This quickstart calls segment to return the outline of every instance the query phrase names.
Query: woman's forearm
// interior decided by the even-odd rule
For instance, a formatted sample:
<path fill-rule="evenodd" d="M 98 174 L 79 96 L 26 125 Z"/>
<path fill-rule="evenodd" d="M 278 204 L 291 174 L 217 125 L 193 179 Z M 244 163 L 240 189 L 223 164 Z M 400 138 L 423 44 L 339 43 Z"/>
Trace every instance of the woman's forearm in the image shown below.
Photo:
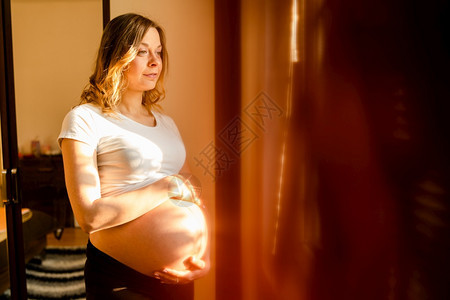
<path fill-rule="evenodd" d="M 104 197 L 94 200 L 90 208 L 88 217 L 85 221 L 87 229 L 89 233 L 123 224 L 133 220 L 141 216 L 154 208 L 163 202 L 169 199 L 168 187 L 169 185 L 170 177 L 166 177 L 154 183 L 139 189 L 121 194 L 116 196 Z"/>
<path fill-rule="evenodd" d="M 69 139 L 64 139 L 61 146 L 62 150 L 66 183 L 66 187 L 75 217 L 82 229 L 89 233 L 100 230 L 123 224 L 133 220 L 144 214 L 160 204 L 169 198 L 168 188 L 171 177 L 167 177 L 142 188 L 115 196 L 107 197 L 102 197 L 100 190 L 100 181 L 97 166 L 95 149 L 81 142 Z"/>

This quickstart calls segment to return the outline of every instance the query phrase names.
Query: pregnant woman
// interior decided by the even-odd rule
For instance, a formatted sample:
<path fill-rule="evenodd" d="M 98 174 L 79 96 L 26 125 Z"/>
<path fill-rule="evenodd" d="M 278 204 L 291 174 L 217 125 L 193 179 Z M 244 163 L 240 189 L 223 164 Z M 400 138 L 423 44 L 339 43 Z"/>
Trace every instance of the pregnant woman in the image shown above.
<path fill-rule="evenodd" d="M 193 280 L 205 276 L 209 269 L 209 254 L 208 229 L 203 206 L 188 181 L 179 174 L 189 174 L 185 159 L 185 149 L 177 127 L 171 118 L 162 113 L 158 104 L 164 97 L 163 81 L 167 68 L 167 53 L 164 33 L 160 26 L 145 17 L 134 14 L 124 14 L 110 21 L 103 33 L 94 72 L 87 87 L 82 93 L 81 103 L 66 114 L 58 140 L 62 149 L 67 189 L 75 217 L 83 230 L 89 233 L 85 278 L 87 299 L 193 299 Z"/>

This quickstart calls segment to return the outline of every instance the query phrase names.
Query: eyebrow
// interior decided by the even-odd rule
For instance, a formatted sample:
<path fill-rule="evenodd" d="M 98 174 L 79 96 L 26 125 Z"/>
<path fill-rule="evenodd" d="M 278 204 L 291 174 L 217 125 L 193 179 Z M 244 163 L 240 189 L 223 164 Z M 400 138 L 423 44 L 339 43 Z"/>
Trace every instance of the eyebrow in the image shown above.
<path fill-rule="evenodd" d="M 143 45 L 149 48 L 150 46 L 150 45 L 144 42 L 141 42 L 141 45 Z M 162 49 L 162 45 L 159 45 L 155 48 L 160 48 L 161 47 Z"/>

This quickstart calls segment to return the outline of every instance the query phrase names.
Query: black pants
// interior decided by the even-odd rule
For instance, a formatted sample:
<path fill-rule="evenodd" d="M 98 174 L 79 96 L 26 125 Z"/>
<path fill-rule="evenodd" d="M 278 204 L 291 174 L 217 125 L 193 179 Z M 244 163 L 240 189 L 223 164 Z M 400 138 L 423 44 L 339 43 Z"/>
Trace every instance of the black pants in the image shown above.
<path fill-rule="evenodd" d="M 124 299 L 129 300 L 140 299 L 163 300 L 179 299 L 180 300 L 190 300 L 194 299 L 194 282 L 181 285 L 167 284 L 163 284 L 158 280 L 140 273 L 121 263 L 93 246 L 89 240 L 87 247 L 87 259 L 85 267 L 85 273 L 86 295 L 87 300 L 103 299 Z"/>

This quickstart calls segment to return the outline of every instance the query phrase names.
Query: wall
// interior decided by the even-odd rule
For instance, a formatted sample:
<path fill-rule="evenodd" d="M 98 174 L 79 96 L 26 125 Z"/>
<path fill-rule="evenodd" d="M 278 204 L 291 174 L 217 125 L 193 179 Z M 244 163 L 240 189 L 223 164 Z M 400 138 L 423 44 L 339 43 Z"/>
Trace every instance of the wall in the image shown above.
<path fill-rule="evenodd" d="M 206 150 L 209 143 L 214 142 L 214 2 L 206 0 L 187 1 L 179 0 L 161 1 L 151 0 L 137 0 L 127 1 L 111 0 L 111 18 L 124 13 L 133 12 L 142 14 L 158 22 L 165 29 L 169 54 L 169 72 L 166 83 L 166 98 L 163 103 L 163 108 L 176 122 L 183 137 L 187 149 L 188 159 L 192 172 L 200 181 L 202 185 L 202 195 L 209 208 L 210 216 L 213 216 L 214 208 L 214 178 L 197 165 L 196 159 L 204 159 L 202 153 Z M 215 280 L 213 267 L 208 276 L 196 282 L 196 299 L 214 299 Z"/>
<path fill-rule="evenodd" d="M 19 151 L 25 154 L 31 152 L 30 144 L 33 139 L 38 138 L 42 145 L 48 145 L 54 150 L 59 150 L 56 141 L 63 118 L 70 108 L 78 103 L 80 94 L 90 75 L 101 36 L 102 27 L 101 0 L 12 0 L 12 17 L 18 138 Z M 163 26 L 166 30 L 170 61 L 166 87 L 167 94 L 163 104 L 165 111 L 174 118 L 184 139 L 188 154 L 188 161 L 194 174 L 202 183 L 202 195 L 207 203 L 211 217 L 214 211 L 214 178 L 196 163 L 208 145 L 214 141 L 214 2 L 205 0 L 189 1 L 176 0 L 168 1 L 123 1 L 111 0 L 111 18 L 126 12 L 137 12 L 152 18 Z M 210 274 L 196 283 L 196 299 L 214 299 L 214 267 Z"/>
<path fill-rule="evenodd" d="M 19 152 L 24 153 L 29 153 L 31 140 L 38 138 L 42 145 L 49 145 L 54 150 L 59 151 L 56 141 L 63 118 L 70 108 L 78 103 L 81 92 L 88 80 L 101 36 L 102 28 L 102 0 L 12 0 L 11 6 L 12 12 L 12 19 L 15 83 L 18 139 Z"/>

